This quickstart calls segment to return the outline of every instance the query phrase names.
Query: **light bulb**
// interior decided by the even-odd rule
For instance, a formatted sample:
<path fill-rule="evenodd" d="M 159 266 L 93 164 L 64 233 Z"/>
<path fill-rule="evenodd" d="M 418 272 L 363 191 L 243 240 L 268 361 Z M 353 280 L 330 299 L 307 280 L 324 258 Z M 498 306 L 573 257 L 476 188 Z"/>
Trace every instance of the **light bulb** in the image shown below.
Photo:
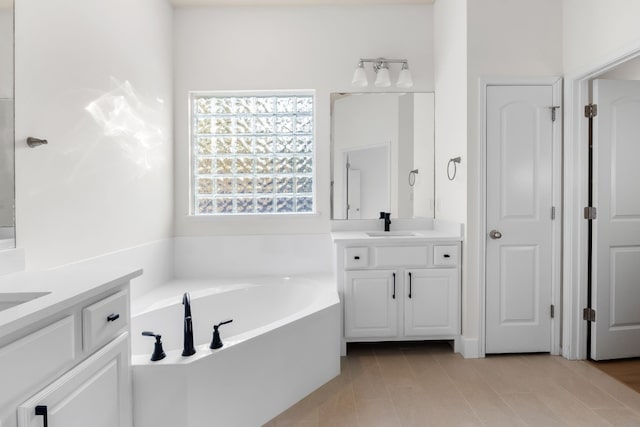
<path fill-rule="evenodd" d="M 368 86 L 368 81 L 365 70 L 364 71 L 364 66 L 362 61 L 360 61 L 354 73 L 352 81 L 352 85 L 355 87 L 364 87 Z"/>
<path fill-rule="evenodd" d="M 391 84 L 389 70 L 387 64 L 383 62 L 379 64 L 379 68 L 377 70 L 377 74 L 376 79 L 374 83 L 376 87 L 389 87 Z"/>
<path fill-rule="evenodd" d="M 403 63 L 401 71 L 400 71 L 396 86 L 400 88 L 409 88 L 413 86 L 413 83 L 411 74 L 407 63 Z"/>

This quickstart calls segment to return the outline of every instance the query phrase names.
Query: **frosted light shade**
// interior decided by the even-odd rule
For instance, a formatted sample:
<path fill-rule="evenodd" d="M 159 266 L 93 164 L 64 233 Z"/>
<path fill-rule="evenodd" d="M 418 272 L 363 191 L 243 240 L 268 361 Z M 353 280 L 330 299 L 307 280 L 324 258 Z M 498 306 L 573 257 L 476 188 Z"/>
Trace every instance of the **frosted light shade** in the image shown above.
<path fill-rule="evenodd" d="M 400 72 L 399 75 L 396 85 L 397 87 L 402 88 L 409 88 L 413 86 L 413 83 L 411 74 L 409 69 L 403 67 Z"/>
<path fill-rule="evenodd" d="M 363 66 L 358 66 L 355 71 L 353 77 L 352 81 L 352 85 L 355 87 L 364 87 L 368 86 L 368 82 L 367 78 L 366 73 Z"/>
<path fill-rule="evenodd" d="M 376 87 L 388 87 L 391 85 L 389 69 L 387 68 L 380 68 L 377 72 L 375 83 L 374 83 Z"/>

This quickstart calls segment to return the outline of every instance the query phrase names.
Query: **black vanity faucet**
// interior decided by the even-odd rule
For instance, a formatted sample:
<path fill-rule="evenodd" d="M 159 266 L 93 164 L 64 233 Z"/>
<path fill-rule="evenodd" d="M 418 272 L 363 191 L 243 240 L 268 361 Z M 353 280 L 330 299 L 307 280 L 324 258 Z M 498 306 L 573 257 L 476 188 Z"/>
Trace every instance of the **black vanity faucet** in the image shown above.
<path fill-rule="evenodd" d="M 380 216 L 379 219 L 384 219 L 384 230 L 385 232 L 389 232 L 390 230 L 390 226 L 391 222 L 390 217 L 391 213 L 385 212 L 380 212 Z"/>

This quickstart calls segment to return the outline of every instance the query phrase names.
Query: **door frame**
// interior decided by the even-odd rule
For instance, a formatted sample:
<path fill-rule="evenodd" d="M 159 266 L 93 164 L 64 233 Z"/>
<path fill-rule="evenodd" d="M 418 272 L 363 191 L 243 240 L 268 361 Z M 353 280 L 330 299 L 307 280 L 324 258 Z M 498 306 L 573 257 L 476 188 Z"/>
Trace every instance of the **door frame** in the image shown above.
<path fill-rule="evenodd" d="M 532 77 L 528 78 L 510 77 L 483 77 L 479 79 L 479 125 L 480 134 L 478 152 L 478 200 L 478 232 L 477 236 L 479 259 L 477 272 L 479 280 L 480 303 L 478 324 L 480 325 L 478 349 L 478 357 L 484 357 L 486 353 L 486 246 L 487 239 L 486 216 L 486 197 L 487 193 L 486 176 L 486 160 L 487 156 L 486 125 L 487 114 L 486 107 L 486 94 L 488 86 L 552 86 L 553 96 L 553 105 L 561 106 L 556 112 L 560 125 L 553 128 L 553 135 L 552 198 L 555 209 L 556 219 L 553 223 L 552 236 L 553 244 L 552 285 L 552 303 L 556 307 L 551 329 L 551 354 L 555 355 L 560 354 L 562 316 L 561 295 L 562 264 L 560 255 L 562 251 L 562 223 L 563 219 L 562 198 L 562 122 L 563 118 L 562 87 L 562 77 L 555 76 L 551 77 Z"/>
<path fill-rule="evenodd" d="M 582 319 L 582 311 L 587 305 L 587 290 L 588 222 L 582 218 L 582 211 L 588 202 L 588 121 L 584 116 L 584 106 L 590 102 L 589 81 L 630 60 L 640 57 L 640 43 L 636 42 L 613 53 L 599 61 L 575 73 L 567 75 L 564 93 L 565 102 L 564 127 L 564 151 L 565 155 L 564 166 L 564 197 L 565 221 L 563 235 L 564 242 L 563 261 L 564 268 L 563 275 L 564 290 L 563 295 L 563 311 L 566 315 L 563 320 L 563 339 L 562 354 L 564 358 L 582 360 L 587 358 L 587 322 Z"/>

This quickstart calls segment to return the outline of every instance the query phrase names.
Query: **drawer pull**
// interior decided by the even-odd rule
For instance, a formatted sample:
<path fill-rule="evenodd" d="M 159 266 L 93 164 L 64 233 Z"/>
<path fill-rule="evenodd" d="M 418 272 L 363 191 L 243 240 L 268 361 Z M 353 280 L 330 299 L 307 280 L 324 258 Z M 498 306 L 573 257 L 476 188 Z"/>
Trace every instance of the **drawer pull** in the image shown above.
<path fill-rule="evenodd" d="M 48 417 L 47 406 L 45 405 L 39 405 L 35 407 L 35 415 L 38 416 L 43 416 L 43 427 L 48 427 Z"/>
<path fill-rule="evenodd" d="M 445 258 L 449 258 L 452 256 L 449 254 L 444 254 L 443 257 Z"/>
<path fill-rule="evenodd" d="M 409 292 L 408 296 L 411 300 L 412 296 L 412 273 L 410 272 L 408 273 L 409 281 Z"/>
<path fill-rule="evenodd" d="M 110 322 L 117 321 L 115 320 L 119 319 L 120 315 L 116 313 L 113 313 L 107 316 L 107 321 Z"/>
<path fill-rule="evenodd" d="M 355 261 L 356 260 L 359 260 L 360 258 L 360 256 L 354 256 Z"/>
<path fill-rule="evenodd" d="M 395 299 L 396 295 L 395 296 L 396 290 L 396 275 L 394 271 L 393 276 L 393 290 L 392 299 Z"/>

